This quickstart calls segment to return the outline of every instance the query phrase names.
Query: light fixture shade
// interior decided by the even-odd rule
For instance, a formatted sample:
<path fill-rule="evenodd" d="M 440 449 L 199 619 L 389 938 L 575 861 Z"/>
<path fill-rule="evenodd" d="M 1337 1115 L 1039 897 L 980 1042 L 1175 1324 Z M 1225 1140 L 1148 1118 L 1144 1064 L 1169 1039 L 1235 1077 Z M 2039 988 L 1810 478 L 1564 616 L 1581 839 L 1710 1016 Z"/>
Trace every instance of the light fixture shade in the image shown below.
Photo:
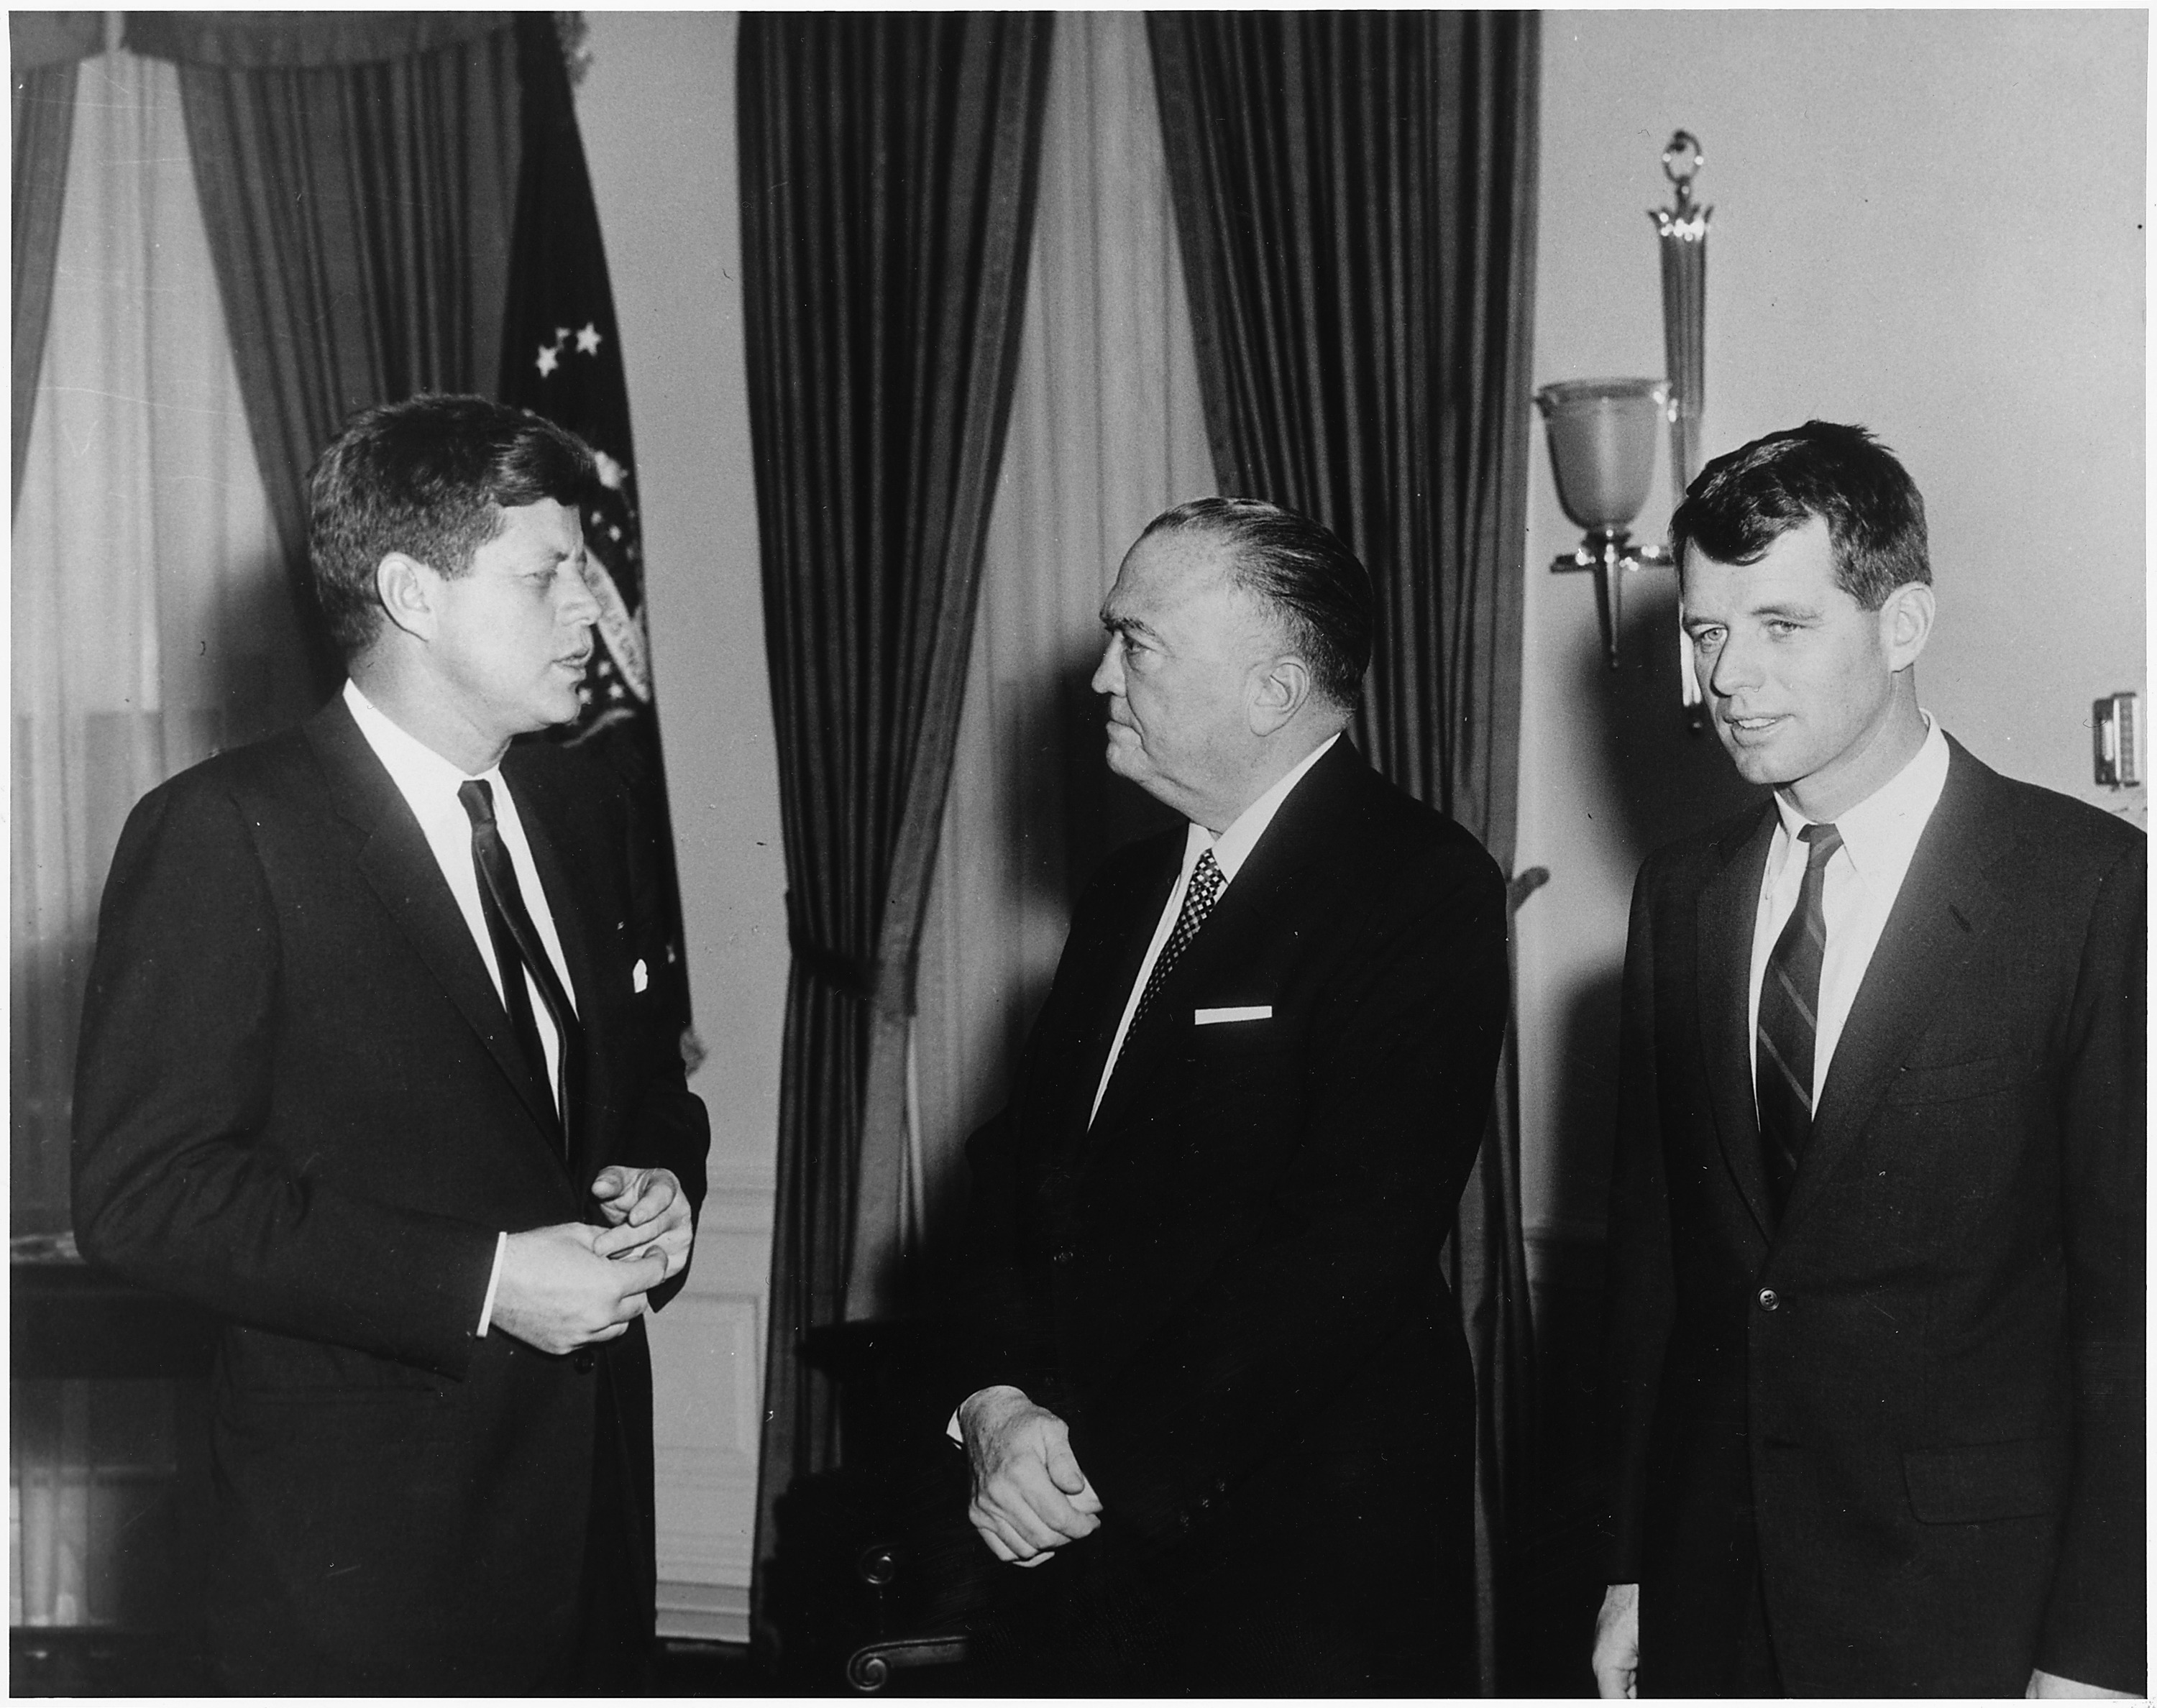
<path fill-rule="evenodd" d="M 1546 421 L 1552 460 L 1562 505 L 1572 522 L 1585 530 L 1625 530 L 1645 504 L 1653 476 L 1657 428 L 1664 421 L 1667 388 L 1663 381 L 1644 378 L 1612 378 L 1557 383 L 1538 390 L 1535 398 Z"/>

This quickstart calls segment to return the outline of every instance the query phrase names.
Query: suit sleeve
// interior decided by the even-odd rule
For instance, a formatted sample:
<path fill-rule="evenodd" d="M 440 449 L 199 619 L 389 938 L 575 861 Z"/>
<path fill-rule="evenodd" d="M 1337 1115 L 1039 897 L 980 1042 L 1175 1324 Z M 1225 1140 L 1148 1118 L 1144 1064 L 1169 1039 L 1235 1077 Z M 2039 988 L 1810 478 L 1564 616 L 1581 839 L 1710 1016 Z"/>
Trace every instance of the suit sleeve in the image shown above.
<path fill-rule="evenodd" d="M 1607 1583 L 1639 1582 L 1650 1434 L 1674 1308 L 1671 1221 L 1665 1185 L 1657 1079 L 1651 862 L 1637 881 L 1630 913 L 1622 993 L 1618 1124 L 1607 1228 L 1607 1325 L 1602 1392 L 1609 1471 L 1609 1510 L 1603 1569 Z"/>
<path fill-rule="evenodd" d="M 2038 1666 L 2057 1676 L 2139 1695 L 2144 1690 L 2146 1609 L 2145 1455 L 2146 844 L 2139 837 L 2101 883 L 2089 922 L 2072 1016 L 2062 1105 L 2070 1343 L 2074 1381 L 2074 1463 L 2060 1559 L 2039 1646 Z"/>
<path fill-rule="evenodd" d="M 1432 1296 L 1444 1232 L 1484 1137 L 1508 1008 L 1506 893 L 1495 865 L 1479 850 L 1455 850 L 1410 866 L 1341 959 L 1341 971 L 1313 1014 L 1304 1130 L 1278 1189 L 1265 1235 L 1233 1248 L 1073 1424 L 1073 1451 L 1120 1520 L 1154 1542 L 1171 1540 L 1202 1507 L 1270 1455 L 1287 1449 L 1329 1401 Z"/>
<path fill-rule="evenodd" d="M 465 1370 L 492 1265 L 498 1230 L 455 1217 L 389 1205 L 339 1190 L 296 1166 L 278 1141 L 272 1081 L 280 1014 L 280 922 L 242 808 L 226 795 L 201 784 L 155 791 L 137 805 L 122 834 L 105 890 L 77 1063 L 73 1150 L 75 1229 L 85 1257 L 230 1318 L 275 1331 L 343 1344 L 456 1376 Z"/>

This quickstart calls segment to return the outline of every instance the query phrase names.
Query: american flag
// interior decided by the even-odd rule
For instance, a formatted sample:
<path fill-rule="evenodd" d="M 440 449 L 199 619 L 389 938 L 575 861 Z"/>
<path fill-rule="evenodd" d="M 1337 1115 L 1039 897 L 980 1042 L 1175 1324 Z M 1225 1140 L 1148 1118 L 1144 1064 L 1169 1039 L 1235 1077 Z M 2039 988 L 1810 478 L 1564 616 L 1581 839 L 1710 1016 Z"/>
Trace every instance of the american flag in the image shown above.
<path fill-rule="evenodd" d="M 598 751 L 622 776 L 656 836 L 668 911 L 668 965 L 652 973 L 677 1010 L 685 1059 L 692 1070 L 703 1054 L 692 1031 L 678 889 L 648 645 L 641 523 L 625 375 L 601 235 L 574 111 L 563 43 L 550 13 L 517 13 L 523 149 L 503 334 L 500 398 L 578 433 L 596 452 L 600 481 L 584 502 L 582 518 L 591 588 L 601 608 L 595 661 L 585 680 L 584 712 L 556 738 Z"/>

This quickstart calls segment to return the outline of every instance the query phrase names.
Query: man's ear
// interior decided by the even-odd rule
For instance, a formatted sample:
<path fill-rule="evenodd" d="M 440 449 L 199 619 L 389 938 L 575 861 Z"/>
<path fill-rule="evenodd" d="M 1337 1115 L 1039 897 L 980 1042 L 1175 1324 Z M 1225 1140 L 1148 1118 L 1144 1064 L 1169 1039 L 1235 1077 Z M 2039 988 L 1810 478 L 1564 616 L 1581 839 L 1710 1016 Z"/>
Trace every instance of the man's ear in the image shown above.
<path fill-rule="evenodd" d="M 1927 644 L 1934 618 L 1935 604 L 1933 589 L 1927 583 L 1905 583 L 1890 593 L 1880 612 L 1882 642 L 1892 671 L 1899 672 L 1913 665 Z"/>
<path fill-rule="evenodd" d="M 1254 666 L 1250 690 L 1247 697 L 1247 718 L 1252 733 L 1261 738 L 1269 737 L 1290 723 L 1310 697 L 1313 685 L 1310 668 L 1300 656 L 1281 654 Z"/>
<path fill-rule="evenodd" d="M 375 591 L 390 624 L 422 640 L 431 639 L 436 630 L 439 617 L 438 606 L 440 578 L 432 568 L 407 554 L 395 551 L 384 555 L 375 571 Z"/>

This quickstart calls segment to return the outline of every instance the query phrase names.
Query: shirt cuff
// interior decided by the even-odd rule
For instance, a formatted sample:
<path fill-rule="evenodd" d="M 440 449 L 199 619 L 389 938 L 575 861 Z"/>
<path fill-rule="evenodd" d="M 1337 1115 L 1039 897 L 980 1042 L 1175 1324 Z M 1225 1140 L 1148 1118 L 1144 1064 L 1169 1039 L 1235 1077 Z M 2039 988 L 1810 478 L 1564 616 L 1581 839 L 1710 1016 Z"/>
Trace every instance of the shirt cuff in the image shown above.
<path fill-rule="evenodd" d="M 489 1281 L 476 1330 L 476 1335 L 483 1339 L 489 1332 L 508 1235 L 504 1230 L 499 1233 Z"/>

